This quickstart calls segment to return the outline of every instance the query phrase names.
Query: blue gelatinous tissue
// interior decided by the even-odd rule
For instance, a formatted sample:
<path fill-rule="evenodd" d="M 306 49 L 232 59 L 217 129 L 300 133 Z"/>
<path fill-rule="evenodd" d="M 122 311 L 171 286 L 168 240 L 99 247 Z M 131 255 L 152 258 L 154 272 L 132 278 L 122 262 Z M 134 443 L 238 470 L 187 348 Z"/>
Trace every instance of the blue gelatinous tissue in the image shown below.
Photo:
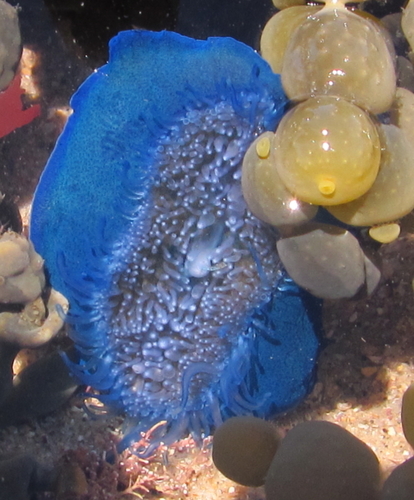
<path fill-rule="evenodd" d="M 161 420 L 168 421 L 149 448 L 176 440 L 189 431 L 199 439 L 228 416 L 252 413 L 265 418 L 298 402 L 310 389 L 317 351 L 317 306 L 308 309 L 306 296 L 283 274 L 275 248 L 276 231 L 254 217 L 247 209 L 241 191 L 241 163 L 247 147 L 260 132 L 274 130 L 287 104 L 279 78 L 251 48 L 228 37 L 198 41 L 168 32 L 123 31 L 110 42 L 110 62 L 90 76 L 72 98 L 73 112 L 42 176 L 32 206 L 31 235 L 37 250 L 45 259 L 53 287 L 65 294 L 70 302 L 69 322 L 79 358 L 70 366 L 82 381 L 100 391 L 101 401 L 127 414 L 135 426 L 120 444 L 120 450 L 139 438 L 141 432 Z"/>

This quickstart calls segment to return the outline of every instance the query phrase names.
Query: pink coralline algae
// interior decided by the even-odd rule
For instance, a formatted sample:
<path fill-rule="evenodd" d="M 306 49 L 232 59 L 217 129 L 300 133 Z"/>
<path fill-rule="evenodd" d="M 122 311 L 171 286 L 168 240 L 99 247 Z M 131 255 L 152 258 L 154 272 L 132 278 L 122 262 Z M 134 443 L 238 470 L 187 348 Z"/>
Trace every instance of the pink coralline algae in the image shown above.
<path fill-rule="evenodd" d="M 10 85 L 5 90 L 0 93 L 0 138 L 7 135 L 18 128 L 28 124 L 40 115 L 40 105 L 36 104 L 26 109 L 25 110 L 20 96 L 25 93 L 24 92 L 20 85 L 21 79 L 21 75 L 17 73 Z"/>

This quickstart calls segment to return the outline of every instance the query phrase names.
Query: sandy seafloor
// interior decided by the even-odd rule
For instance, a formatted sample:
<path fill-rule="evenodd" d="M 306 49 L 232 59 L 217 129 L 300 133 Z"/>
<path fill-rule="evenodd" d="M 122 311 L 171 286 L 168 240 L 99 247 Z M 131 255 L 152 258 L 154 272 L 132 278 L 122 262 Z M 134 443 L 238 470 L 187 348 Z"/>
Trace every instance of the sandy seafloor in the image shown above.
<path fill-rule="evenodd" d="M 414 379 L 413 355 L 414 351 L 414 216 L 405 218 L 402 235 L 397 241 L 381 248 L 379 254 L 382 260 L 383 277 L 380 285 L 371 298 L 328 302 L 323 306 L 325 347 L 320 357 L 315 388 L 299 408 L 274 421 L 282 433 L 299 421 L 314 419 L 324 419 L 339 424 L 367 443 L 377 454 L 385 475 L 394 467 L 411 456 L 412 452 L 402 433 L 400 418 L 401 396 Z M 188 439 L 162 450 L 151 460 L 145 462 L 125 452 L 113 467 L 105 463 L 105 454 L 121 433 L 122 418 L 93 420 L 82 410 L 80 397 L 73 397 L 66 406 L 53 415 L 19 426 L 0 431 L 0 445 L 3 454 L 31 453 L 45 466 L 50 467 L 63 460 L 81 468 L 88 479 L 88 495 L 79 498 L 99 499 L 128 498 L 202 499 L 209 500 L 265 498 L 262 490 L 241 487 L 222 477 L 213 467 L 210 456 L 210 439 L 201 450 Z M 69 97 L 77 86 L 90 71 L 86 65 L 66 52 L 58 37 L 49 33 L 49 38 L 38 36 L 25 45 L 34 52 L 26 52 L 27 59 L 37 61 L 33 69 L 25 68 L 34 101 L 42 103 L 42 116 L 36 122 L 14 132 L 0 141 L 0 190 L 19 205 L 26 223 L 32 194 L 42 168 L 63 125 Z M 39 498 L 55 498 L 47 495 Z"/>

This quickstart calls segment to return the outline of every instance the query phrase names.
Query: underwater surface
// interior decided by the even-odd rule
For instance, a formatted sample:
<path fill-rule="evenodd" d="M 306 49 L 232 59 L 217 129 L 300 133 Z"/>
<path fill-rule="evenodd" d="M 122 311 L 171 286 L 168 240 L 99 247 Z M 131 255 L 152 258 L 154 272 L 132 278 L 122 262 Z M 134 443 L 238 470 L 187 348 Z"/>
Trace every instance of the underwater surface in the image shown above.
<path fill-rule="evenodd" d="M 30 202 L 41 172 L 70 113 L 67 106 L 74 91 L 92 73 L 70 103 L 74 112 L 40 182 L 33 210 L 31 234 L 37 250 L 46 260 L 47 275 L 53 286 L 69 298 L 68 330 L 78 349 L 68 351 L 68 363 L 82 382 L 101 392 L 88 392 L 103 402 L 107 410 L 121 410 L 130 415 L 125 429 L 117 419 L 104 421 L 80 417 L 83 392 L 62 413 L 38 420 L 31 450 L 42 449 L 44 464 L 54 456 L 96 473 L 87 478 L 90 498 L 103 498 L 98 485 L 128 490 L 131 477 L 137 480 L 136 492 L 146 497 L 198 498 L 197 488 L 205 498 L 264 498 L 264 492 L 235 487 L 210 469 L 208 448 L 198 452 L 189 441 L 175 443 L 189 431 L 198 443 L 229 415 L 248 414 L 270 417 L 294 405 L 314 386 L 313 392 L 296 410 L 276 420 L 282 435 L 292 424 L 309 419 L 323 419 L 342 424 L 376 449 L 385 465 L 410 456 L 398 423 L 399 400 L 412 375 L 412 216 L 403 219 L 400 238 L 384 246 L 370 240 L 363 230 L 351 228 L 352 242 L 361 244 L 348 254 L 353 269 L 350 289 L 375 287 L 366 256 L 383 275 L 373 296 L 324 301 L 322 331 L 319 300 L 298 287 L 287 276 L 274 249 L 280 233 L 251 214 L 243 200 L 240 183 L 242 158 L 254 138 L 273 130 L 285 111 L 286 100 L 279 81 L 255 52 L 233 40 L 198 42 L 172 34 L 154 35 L 125 33 L 111 42 L 110 63 L 95 71 L 106 62 L 106 44 L 120 29 L 167 29 L 196 38 L 231 36 L 258 50 L 261 29 L 275 11 L 270 2 L 233 2 L 231 9 L 228 2 L 160 2 L 148 9 L 148 2 L 111 2 L 98 13 L 90 2 L 20 2 L 23 45 L 42 55 L 31 71 L 39 91 L 25 91 L 25 107 L 41 105 L 42 117 L 4 137 L 0 145 L 5 166 L 0 173 L 0 191 L 5 194 L 1 223 L 18 231 L 17 204 L 28 227 L 24 207 Z M 160 441 L 170 445 L 145 466 L 127 452 L 122 457 L 131 476 L 121 472 L 118 481 L 110 479 L 111 469 L 89 453 L 110 451 L 109 440 L 124 449 L 154 424 L 155 428 L 138 450 L 150 452 Z M 4 431 L 5 449 L 25 450 L 25 428 L 18 426 L 20 442 L 10 441 L 9 430 Z M 379 16 L 400 10 L 399 4 L 367 3 L 366 8 Z M 215 166 L 214 176 L 194 169 L 197 160 Z M 104 27 L 93 40 L 82 27 L 91 23 Z M 46 352 L 68 349 L 67 339 L 59 338 Z M 161 477 L 168 456 L 177 476 Z M 54 445 L 55 426 L 66 430 L 60 444 Z M 103 410 L 94 400 L 87 403 L 92 417 Z M 191 475 L 209 478 L 190 489 Z M 131 52 L 138 59 L 139 81 L 130 58 Z M 333 223 L 324 214 L 316 224 Z M 86 443 L 82 450 L 73 443 L 78 439 Z M 316 377 L 313 365 L 321 351 Z M 78 427 L 68 429 L 71 417 Z M 168 340 L 167 328 L 175 332 Z M 222 299 L 231 295 L 231 305 Z M 182 372 L 181 383 L 174 377 Z"/>
<path fill-rule="evenodd" d="M 70 365 L 83 383 L 101 391 L 101 401 L 121 409 L 138 422 L 135 431 L 120 444 L 121 448 L 161 420 L 168 420 L 166 433 L 153 442 L 173 443 L 189 429 L 196 439 L 206 436 L 228 416 L 252 412 L 263 417 L 274 415 L 296 404 L 309 390 L 318 349 L 319 307 L 305 307 L 306 294 L 285 280 L 275 252 L 276 234 L 248 212 L 242 196 L 240 164 L 247 147 L 259 132 L 274 128 L 286 104 L 279 79 L 251 49 L 228 38 L 212 38 L 203 43 L 168 32 L 121 32 L 111 43 L 110 62 L 86 81 L 70 103 L 74 109 L 35 193 L 30 234 L 37 251 L 45 258 L 52 286 L 65 295 L 71 304 L 68 318 L 80 359 Z M 287 308 L 279 305 L 285 294 L 298 297 Z"/>

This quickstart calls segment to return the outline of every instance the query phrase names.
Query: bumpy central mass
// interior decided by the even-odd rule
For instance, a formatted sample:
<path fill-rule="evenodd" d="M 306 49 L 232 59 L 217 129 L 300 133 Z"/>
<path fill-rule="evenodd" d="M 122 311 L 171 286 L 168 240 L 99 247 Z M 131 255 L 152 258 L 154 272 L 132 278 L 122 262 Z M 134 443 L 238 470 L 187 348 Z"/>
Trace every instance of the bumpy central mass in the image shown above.
<path fill-rule="evenodd" d="M 247 332 L 247 321 L 255 307 L 268 300 L 277 278 L 278 258 L 275 249 L 276 234 L 254 217 L 247 209 L 241 191 L 240 166 L 245 150 L 260 130 L 255 129 L 247 119 L 241 119 L 230 104 L 225 101 L 208 108 L 190 110 L 159 140 L 155 156 L 157 168 L 150 198 L 142 207 L 143 214 L 132 230 L 132 236 L 123 240 L 132 243 L 121 251 L 119 257 L 125 264 L 113 279 L 113 293 L 109 300 L 111 309 L 108 315 L 114 368 L 123 374 L 117 377 L 123 406 L 131 416 L 146 416 L 178 405 L 190 411 L 202 408 L 212 384 L 216 383 L 231 354 L 237 347 L 239 335 Z"/>

